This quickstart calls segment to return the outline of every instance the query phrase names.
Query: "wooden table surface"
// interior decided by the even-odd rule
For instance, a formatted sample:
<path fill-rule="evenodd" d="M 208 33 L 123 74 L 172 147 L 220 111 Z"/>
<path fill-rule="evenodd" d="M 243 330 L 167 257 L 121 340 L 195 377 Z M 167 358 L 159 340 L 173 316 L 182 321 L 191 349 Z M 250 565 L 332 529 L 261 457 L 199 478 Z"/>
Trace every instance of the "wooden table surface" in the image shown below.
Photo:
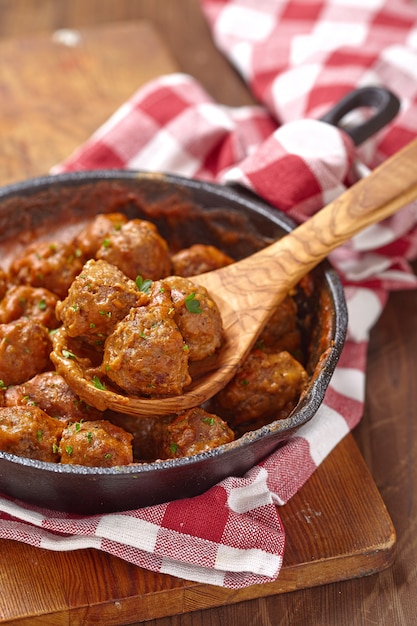
<path fill-rule="evenodd" d="M 302 626 L 410 626 L 416 623 L 417 603 L 417 524 L 416 506 L 417 396 L 416 380 L 417 328 L 415 317 L 417 310 L 417 292 L 399 292 L 391 295 L 387 306 L 371 334 L 366 384 L 366 401 L 363 419 L 354 433 L 354 437 L 385 503 L 397 533 L 397 554 L 393 566 L 373 575 L 284 594 L 271 595 L 211 609 L 147 621 L 150 626 L 219 626 L 226 623 L 232 626 L 276 626 L 281 625 Z M 0 0 L 0 42 L 3 51 L 8 49 L 8 37 L 16 40 L 38 33 L 50 33 L 62 28 L 81 28 L 122 20 L 149 20 L 163 38 L 178 67 L 196 77 L 218 102 L 233 105 L 251 104 L 251 96 L 234 71 L 214 46 L 196 0 L 119 0 L 115 3 L 96 0 Z M 22 149 L 20 178 L 45 172 L 46 167 L 65 155 L 54 154 L 53 146 L 45 145 L 45 160 L 35 166 L 30 158 L 24 159 L 28 143 L 19 138 Z M 11 162 L 9 170 L 0 172 L 0 185 L 16 179 L 16 170 Z M 91 123 L 93 131 L 99 121 L 87 118 L 83 122 L 84 133 Z M 19 121 L 10 111 L 10 124 L 15 124 L 18 137 Z M 15 154 L 6 140 L 0 150 Z M 36 116 L 33 120 L 33 133 L 40 133 Z M 74 136 L 74 148 L 84 137 Z M 128 96 L 116 91 L 115 98 Z M 65 126 L 56 131 L 65 134 Z M 0 594 L 2 582 L 0 567 Z"/>

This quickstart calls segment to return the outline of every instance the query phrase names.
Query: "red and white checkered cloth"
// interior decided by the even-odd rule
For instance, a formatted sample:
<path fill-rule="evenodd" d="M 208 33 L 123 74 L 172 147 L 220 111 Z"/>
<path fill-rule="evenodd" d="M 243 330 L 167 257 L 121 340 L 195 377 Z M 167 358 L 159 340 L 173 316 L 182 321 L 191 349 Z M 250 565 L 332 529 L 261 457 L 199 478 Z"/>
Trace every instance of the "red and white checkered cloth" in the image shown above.
<path fill-rule="evenodd" d="M 165 171 L 225 183 L 238 181 L 300 221 L 339 194 L 354 178 L 403 146 L 417 135 L 417 5 L 408 0 L 201 0 L 216 43 L 239 70 L 260 102 L 259 106 L 232 108 L 214 102 L 192 77 L 180 74 L 162 77 L 140 89 L 94 135 L 54 172 L 84 169 L 121 168 Z M 363 408 L 368 334 L 383 308 L 390 289 L 416 288 L 417 280 L 407 262 L 417 256 L 417 204 L 412 204 L 379 225 L 370 228 L 330 256 L 344 281 L 349 313 L 348 339 L 323 404 L 316 416 L 280 449 L 241 478 L 231 476 L 199 497 L 123 513 L 85 517 L 38 509 L 0 496 L 0 536 L 53 550 L 71 550 L 93 546 L 143 567 L 197 581 L 234 588 L 275 580 L 283 562 L 285 535 L 276 505 L 284 504 L 296 493 L 332 449 L 360 420 Z M 348 135 L 316 119 L 351 89 L 370 84 L 386 85 L 399 96 L 403 105 L 394 123 L 356 151 Z"/>

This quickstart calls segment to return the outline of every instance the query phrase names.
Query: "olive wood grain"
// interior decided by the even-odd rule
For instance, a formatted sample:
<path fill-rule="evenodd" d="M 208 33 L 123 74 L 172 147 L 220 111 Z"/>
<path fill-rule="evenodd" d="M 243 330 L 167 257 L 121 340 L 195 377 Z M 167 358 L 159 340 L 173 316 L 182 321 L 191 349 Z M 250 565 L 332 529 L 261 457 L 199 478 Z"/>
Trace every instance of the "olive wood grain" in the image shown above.
<path fill-rule="evenodd" d="M 100 408 L 109 408 L 136 416 L 165 415 L 199 405 L 217 393 L 231 379 L 246 356 L 271 313 L 303 276 L 320 263 L 333 250 L 367 227 L 384 219 L 417 198 L 417 139 L 386 161 L 368 176 L 357 183 L 315 215 L 284 237 L 251 256 L 224 268 L 193 277 L 194 282 L 206 287 L 219 306 L 222 317 L 225 335 L 225 342 L 202 376 L 196 379 L 181 396 L 147 398 L 125 397 L 111 391 L 97 389 L 89 378 L 82 378 L 69 360 L 55 354 L 54 362 L 77 393 L 86 401 Z"/>

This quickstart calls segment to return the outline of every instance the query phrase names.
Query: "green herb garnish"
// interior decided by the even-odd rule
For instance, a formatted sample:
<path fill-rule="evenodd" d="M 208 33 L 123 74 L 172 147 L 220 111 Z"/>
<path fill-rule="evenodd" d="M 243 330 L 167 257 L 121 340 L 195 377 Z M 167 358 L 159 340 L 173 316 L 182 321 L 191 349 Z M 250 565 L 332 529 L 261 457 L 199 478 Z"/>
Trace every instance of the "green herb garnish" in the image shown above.
<path fill-rule="evenodd" d="M 202 310 L 200 306 L 200 302 L 199 300 L 195 298 L 195 292 L 190 293 L 185 299 L 185 304 L 186 308 L 190 313 L 197 314 L 201 314 Z"/>
<path fill-rule="evenodd" d="M 138 275 L 135 280 L 136 285 L 139 291 L 143 292 L 144 293 L 149 293 L 153 283 L 154 282 L 150 279 L 145 279 L 140 275 Z"/>
<path fill-rule="evenodd" d="M 101 382 L 99 378 L 95 375 L 93 378 L 93 383 L 96 388 L 100 390 L 105 390 L 106 388 L 105 384 Z"/>
<path fill-rule="evenodd" d="M 73 353 L 66 349 L 62 349 L 61 353 L 64 358 L 73 359 L 77 360 L 77 356 Z"/>
<path fill-rule="evenodd" d="M 22 399 L 27 405 L 32 406 L 36 406 L 36 403 L 32 400 L 31 399 L 29 395 L 27 395 L 22 398 Z"/>

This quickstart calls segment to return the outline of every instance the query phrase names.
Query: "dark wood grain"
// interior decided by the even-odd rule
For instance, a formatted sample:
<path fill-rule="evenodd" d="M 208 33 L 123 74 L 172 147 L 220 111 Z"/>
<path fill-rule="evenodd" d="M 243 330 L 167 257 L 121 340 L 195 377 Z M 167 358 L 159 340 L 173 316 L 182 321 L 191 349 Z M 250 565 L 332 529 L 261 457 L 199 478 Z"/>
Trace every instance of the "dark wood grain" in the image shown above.
<path fill-rule="evenodd" d="M 356 440 L 391 516 L 397 533 L 397 556 L 391 567 L 373 575 L 241 602 L 148 621 L 149 626 L 240 626 L 248 624 L 252 626 L 306 626 L 413 626 L 417 610 L 417 512 L 416 508 L 417 476 L 417 395 L 416 384 L 417 324 L 417 292 L 391 293 L 388 304 L 371 334 L 367 372 L 366 403 L 363 419 L 354 434 Z M 193 74 L 218 101 L 233 105 L 247 104 L 253 100 L 237 75 L 214 47 L 199 9 L 197 0 L 121 0 L 114 2 L 94 0 L 0 0 L 0 36 L 6 38 L 38 33 L 50 33 L 57 28 L 89 26 L 116 20 L 148 19 L 155 23 L 181 70 Z M 17 589 L 23 603 L 29 603 L 33 593 L 42 606 L 42 583 L 32 572 L 41 567 L 44 576 L 58 575 L 57 566 L 41 565 L 37 550 L 29 550 L 25 563 L 18 561 L 24 571 L 24 578 L 17 569 L 16 576 L 7 582 L 15 598 Z M 85 611 L 87 615 L 90 591 L 76 579 L 69 579 L 66 598 L 62 589 L 55 589 L 53 600 L 57 606 L 64 601 L 74 603 L 80 596 L 86 600 Z M 119 567 L 114 565 L 105 578 L 89 555 L 87 562 L 105 590 L 117 592 Z M 27 145 L 21 145 L 19 165 L 23 176 L 43 172 L 46 163 L 39 172 L 27 158 Z M 59 573 L 62 577 L 72 572 L 71 558 L 59 558 Z M 0 154 L 15 158 L 14 146 L 2 143 Z M 132 604 L 129 622 L 143 623 Z M 5 584 L 4 568 L 0 562 L 0 587 L 2 592 Z M 128 593 L 133 597 L 136 591 L 134 578 Z M 44 620 L 38 623 L 58 624 L 52 614 L 48 622 Z M 8 175 L 14 177 L 17 171 L 9 164 Z M 45 153 L 56 148 L 45 143 Z M 95 607 L 98 625 L 100 621 L 99 607 Z M 99 555 L 99 563 L 107 557 Z M 3 168 L 0 175 L 4 183 Z"/>

